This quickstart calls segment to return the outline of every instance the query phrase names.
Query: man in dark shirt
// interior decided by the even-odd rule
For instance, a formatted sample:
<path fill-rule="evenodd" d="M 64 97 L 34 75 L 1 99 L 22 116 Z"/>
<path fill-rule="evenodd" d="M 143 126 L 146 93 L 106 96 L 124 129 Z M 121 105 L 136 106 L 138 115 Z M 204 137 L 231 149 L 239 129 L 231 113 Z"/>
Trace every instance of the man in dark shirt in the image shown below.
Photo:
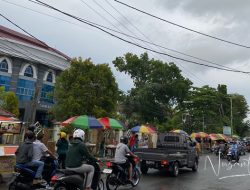
<path fill-rule="evenodd" d="M 85 134 L 83 130 L 79 129 L 78 129 L 74 132 L 73 137 L 74 138 L 69 148 L 66 157 L 66 169 L 69 169 L 75 171 L 79 173 L 86 174 L 87 172 L 86 186 L 86 190 L 91 190 L 92 178 L 93 180 L 94 172 L 94 167 L 91 165 L 87 164 L 87 161 L 97 161 L 97 159 L 92 156 L 89 152 L 87 148 L 84 143 L 84 138 Z"/>
<path fill-rule="evenodd" d="M 26 136 L 24 143 L 20 145 L 15 153 L 16 155 L 16 162 L 19 164 L 26 164 L 32 161 L 33 153 L 33 145 L 34 137 L 34 133 L 30 131 L 29 131 L 25 134 L 25 138 Z"/>

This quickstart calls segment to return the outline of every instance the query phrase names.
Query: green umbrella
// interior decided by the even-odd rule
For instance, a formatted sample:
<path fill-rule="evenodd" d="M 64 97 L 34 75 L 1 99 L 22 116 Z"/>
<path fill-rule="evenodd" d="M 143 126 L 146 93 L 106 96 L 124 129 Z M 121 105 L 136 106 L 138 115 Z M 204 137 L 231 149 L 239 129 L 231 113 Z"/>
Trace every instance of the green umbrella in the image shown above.
<path fill-rule="evenodd" d="M 97 119 L 101 122 L 100 123 L 104 124 L 103 125 L 105 130 L 106 129 L 112 129 L 121 130 L 123 129 L 123 125 L 117 120 L 112 118 L 106 117 L 102 118 Z"/>

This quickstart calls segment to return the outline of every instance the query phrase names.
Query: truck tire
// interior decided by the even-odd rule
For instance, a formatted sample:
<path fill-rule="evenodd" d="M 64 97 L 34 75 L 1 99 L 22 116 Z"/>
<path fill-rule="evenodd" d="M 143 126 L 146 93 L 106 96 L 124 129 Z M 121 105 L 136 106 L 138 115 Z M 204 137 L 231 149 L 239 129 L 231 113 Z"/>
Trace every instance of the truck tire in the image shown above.
<path fill-rule="evenodd" d="M 143 175 L 147 174 L 148 170 L 148 166 L 146 165 L 146 161 L 142 161 L 141 163 L 141 167 L 140 167 L 142 174 L 145 174 Z"/>
<path fill-rule="evenodd" d="M 198 170 L 198 163 L 197 159 L 194 163 L 194 166 L 192 167 L 192 171 L 195 172 Z"/>
<path fill-rule="evenodd" d="M 174 162 L 173 166 L 172 167 L 171 176 L 176 177 L 179 175 L 179 166 L 178 162 Z"/>

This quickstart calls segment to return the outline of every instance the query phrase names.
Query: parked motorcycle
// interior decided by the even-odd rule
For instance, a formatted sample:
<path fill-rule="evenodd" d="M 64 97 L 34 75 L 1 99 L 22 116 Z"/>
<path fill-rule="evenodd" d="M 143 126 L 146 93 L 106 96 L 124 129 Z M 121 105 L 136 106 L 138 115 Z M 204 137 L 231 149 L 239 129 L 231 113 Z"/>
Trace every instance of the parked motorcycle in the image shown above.
<path fill-rule="evenodd" d="M 51 186 L 52 186 L 54 190 L 81 190 L 85 188 L 85 180 L 84 182 L 85 176 L 74 171 L 69 169 L 59 169 L 61 170 L 57 170 L 56 174 L 51 178 Z M 94 190 L 104 190 L 104 183 L 102 179 L 101 178 L 101 171 L 100 166 L 98 162 L 90 162 L 92 163 L 87 163 L 94 166 L 95 170 L 94 176 L 93 177 L 92 184 L 91 188 Z"/>
<path fill-rule="evenodd" d="M 37 168 L 38 167 L 28 167 L 22 164 L 16 164 L 15 169 L 15 175 L 14 177 L 9 184 L 9 190 L 32 190 L 44 188 L 46 189 L 50 189 L 49 185 L 51 177 L 55 174 L 56 170 L 58 167 L 58 162 L 51 157 L 44 157 L 40 160 L 44 162 L 44 169 L 42 174 L 43 178 L 47 183 L 33 185 L 33 180 L 36 174 Z"/>
<path fill-rule="evenodd" d="M 133 182 L 129 181 L 128 174 L 128 169 L 126 168 L 124 168 L 118 164 L 114 162 L 107 162 L 107 165 L 108 169 L 104 169 L 103 173 L 109 174 L 108 175 L 106 181 L 106 186 L 107 190 L 114 190 L 118 189 L 119 186 L 123 186 L 130 185 L 134 187 L 135 186 L 139 184 L 141 174 L 137 166 L 137 165 L 139 161 L 138 157 L 133 157 L 129 155 L 125 156 L 128 158 L 130 163 L 132 163 L 132 169 L 133 167 L 132 176 L 132 181 Z"/>
<path fill-rule="evenodd" d="M 232 160 L 236 160 L 234 161 L 239 162 L 240 157 L 237 150 L 235 150 L 232 148 L 231 148 L 228 150 L 227 159 L 230 163 Z"/>

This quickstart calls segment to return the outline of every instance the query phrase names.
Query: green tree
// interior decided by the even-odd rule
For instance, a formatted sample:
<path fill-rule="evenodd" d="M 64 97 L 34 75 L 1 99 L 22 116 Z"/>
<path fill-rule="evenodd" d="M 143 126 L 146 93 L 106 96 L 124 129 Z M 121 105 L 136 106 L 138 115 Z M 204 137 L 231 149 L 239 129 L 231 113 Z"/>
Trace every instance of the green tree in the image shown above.
<path fill-rule="evenodd" d="M 236 94 L 227 94 L 227 85 L 218 85 L 217 89 L 208 86 L 204 86 L 200 88 L 195 87 L 190 91 L 188 101 L 182 105 L 181 109 L 183 113 L 187 112 L 190 116 L 191 122 L 186 126 L 185 130 L 189 132 L 196 132 L 205 130 L 205 132 L 210 133 L 223 133 L 223 126 L 231 126 L 231 104 L 230 100 L 232 97 L 233 129 L 233 133 L 242 136 L 247 132 L 248 128 L 248 123 L 244 121 L 247 116 L 248 111 L 248 106 L 244 96 Z"/>
<path fill-rule="evenodd" d="M 148 122 L 158 124 L 166 122 L 167 119 L 173 116 L 173 108 L 183 101 L 186 97 L 191 86 L 192 82 L 181 75 L 181 72 L 177 66 L 173 63 L 165 63 L 159 60 L 151 59 L 149 58 L 147 53 L 141 54 L 138 58 L 138 56 L 131 53 L 127 53 L 124 57 L 118 57 L 112 62 L 115 66 L 120 72 L 124 72 L 130 75 L 134 83 L 134 87 L 128 93 L 124 99 L 122 103 L 124 109 L 123 110 L 128 119 L 133 123 L 139 122 L 144 123 Z"/>
<path fill-rule="evenodd" d="M 58 120 L 63 120 L 72 116 L 85 114 L 89 115 L 93 115 L 97 117 L 109 116 L 110 117 L 116 115 L 117 103 L 119 95 L 118 86 L 111 70 L 107 64 L 100 64 L 94 65 L 90 59 L 83 60 L 80 58 L 72 60 L 70 68 L 62 72 L 57 79 L 55 87 L 55 94 L 56 104 L 52 110 Z"/>
<path fill-rule="evenodd" d="M 17 118 L 19 115 L 18 102 L 18 98 L 16 96 L 14 92 L 10 91 L 6 92 L 4 87 L 0 87 L 0 106 L 4 109 L 15 115 Z"/>

